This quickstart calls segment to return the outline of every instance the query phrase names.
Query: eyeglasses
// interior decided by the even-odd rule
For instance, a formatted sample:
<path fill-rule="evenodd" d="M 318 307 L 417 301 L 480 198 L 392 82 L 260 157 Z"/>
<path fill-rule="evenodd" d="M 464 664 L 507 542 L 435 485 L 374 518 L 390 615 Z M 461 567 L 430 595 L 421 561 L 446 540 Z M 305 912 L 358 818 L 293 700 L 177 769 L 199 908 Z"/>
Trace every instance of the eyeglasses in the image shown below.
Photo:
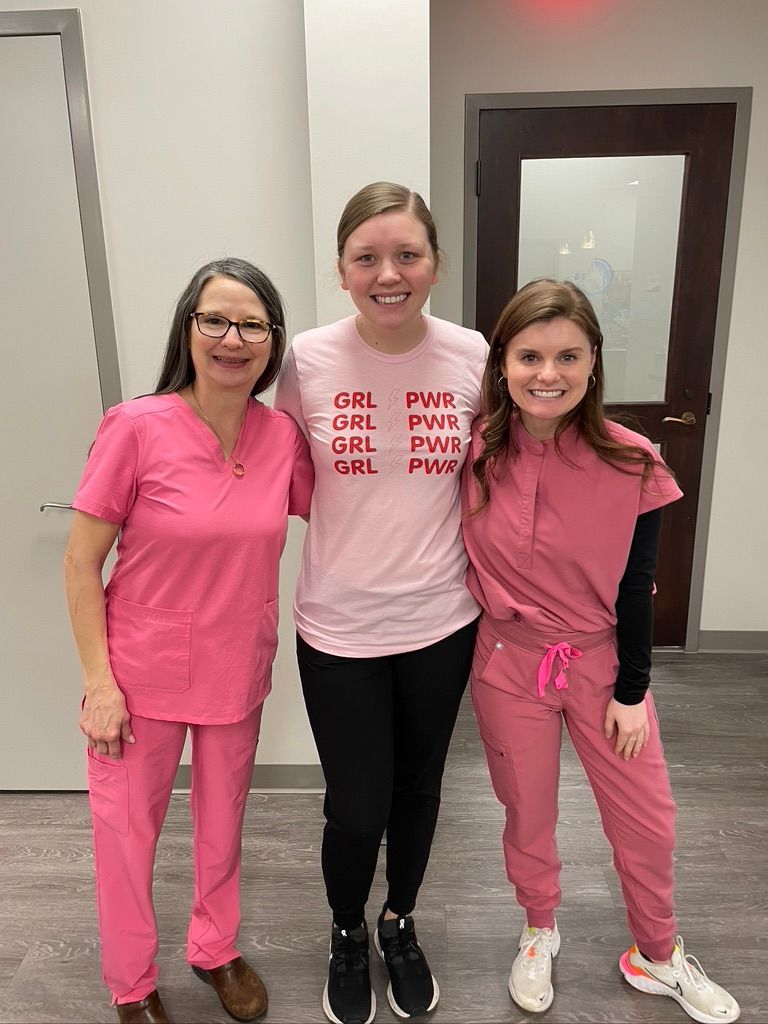
<path fill-rule="evenodd" d="M 224 338 L 232 326 L 236 327 L 239 336 L 242 341 L 252 344 L 261 344 L 267 341 L 271 333 L 275 329 L 275 325 L 256 319 L 245 319 L 238 322 L 230 320 L 222 315 L 199 312 L 189 313 L 189 318 L 194 318 L 201 333 L 208 337 L 219 339 Z"/>

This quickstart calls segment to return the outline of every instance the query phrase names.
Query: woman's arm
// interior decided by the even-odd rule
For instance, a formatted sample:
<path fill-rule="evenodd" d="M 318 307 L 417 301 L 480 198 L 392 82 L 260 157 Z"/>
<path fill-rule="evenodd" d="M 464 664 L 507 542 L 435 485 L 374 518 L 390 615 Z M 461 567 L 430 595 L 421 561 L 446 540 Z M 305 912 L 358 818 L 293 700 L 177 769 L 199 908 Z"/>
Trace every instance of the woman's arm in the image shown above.
<path fill-rule="evenodd" d="M 67 598 L 72 627 L 83 671 L 85 694 L 80 721 L 80 729 L 87 736 L 89 745 L 98 752 L 116 758 L 121 757 L 121 741 L 134 742 L 124 696 L 118 686 L 112 673 L 108 652 L 104 590 L 102 580 L 102 568 L 119 530 L 119 525 L 76 510 L 65 559 L 65 575 Z"/>
<path fill-rule="evenodd" d="M 638 516 L 625 572 L 619 585 L 616 604 L 618 657 L 619 665 L 614 697 L 608 704 L 605 722 L 605 734 L 608 739 L 616 732 L 615 752 L 624 756 L 627 761 L 630 756 L 637 757 L 648 741 L 648 719 L 643 699 L 650 682 L 653 615 L 652 596 L 662 515 L 660 508 Z"/>

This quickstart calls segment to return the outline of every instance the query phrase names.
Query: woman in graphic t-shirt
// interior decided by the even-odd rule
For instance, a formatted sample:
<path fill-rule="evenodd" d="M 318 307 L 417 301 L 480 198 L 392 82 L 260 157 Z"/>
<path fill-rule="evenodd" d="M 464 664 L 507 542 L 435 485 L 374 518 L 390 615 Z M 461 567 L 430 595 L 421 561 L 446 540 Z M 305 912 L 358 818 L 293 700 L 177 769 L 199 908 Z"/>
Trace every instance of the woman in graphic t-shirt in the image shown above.
<path fill-rule="evenodd" d="M 365 186 L 347 204 L 338 227 L 338 271 L 358 313 L 296 337 L 278 384 L 277 405 L 292 414 L 308 437 L 317 478 L 295 603 L 298 660 L 305 699 L 327 784 L 322 865 L 333 921 L 328 982 L 323 999 L 324 1012 L 333 1022 L 371 1021 L 376 1009 L 368 972 L 368 935 L 364 914 L 382 837 L 386 831 L 387 899 L 377 921 L 375 941 L 390 974 L 389 1003 L 401 1017 L 427 1012 L 437 1004 L 439 989 L 415 936 L 412 914 L 429 855 L 439 807 L 444 762 L 471 661 L 478 607 L 465 585 L 466 558 L 460 535 L 459 480 L 480 395 L 480 381 L 488 346 L 480 334 L 421 313 L 441 264 L 435 225 L 421 197 L 403 186 L 382 182 Z"/>

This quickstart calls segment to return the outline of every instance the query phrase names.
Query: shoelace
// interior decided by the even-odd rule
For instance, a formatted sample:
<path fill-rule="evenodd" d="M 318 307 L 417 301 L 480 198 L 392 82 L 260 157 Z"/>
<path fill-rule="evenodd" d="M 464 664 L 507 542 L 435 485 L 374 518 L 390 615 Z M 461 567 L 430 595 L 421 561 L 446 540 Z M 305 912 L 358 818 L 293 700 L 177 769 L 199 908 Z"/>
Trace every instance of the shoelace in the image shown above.
<path fill-rule="evenodd" d="M 406 922 L 404 918 L 399 918 L 396 935 L 384 937 L 379 930 L 379 939 L 382 946 L 382 950 L 386 952 L 387 959 L 417 962 L 421 960 L 418 944 L 415 933 L 415 929 L 406 927 Z"/>
<path fill-rule="evenodd" d="M 678 935 L 675 940 L 680 952 L 680 968 L 676 970 L 673 967 L 673 974 L 679 975 L 682 972 L 697 991 L 709 991 L 713 990 L 713 986 L 699 961 L 694 955 L 685 953 L 683 939 Z"/>
<path fill-rule="evenodd" d="M 335 963 L 335 968 L 342 973 L 361 970 L 365 968 L 368 958 L 368 951 L 362 947 L 347 933 L 346 929 L 341 929 L 340 934 L 342 936 L 341 940 L 335 939 L 332 953 Z"/>
<path fill-rule="evenodd" d="M 522 955 L 522 962 L 529 977 L 533 978 L 545 971 L 547 962 L 551 953 L 553 937 L 552 929 L 538 929 L 526 939 L 520 948 Z M 533 956 L 529 955 L 533 949 Z"/>

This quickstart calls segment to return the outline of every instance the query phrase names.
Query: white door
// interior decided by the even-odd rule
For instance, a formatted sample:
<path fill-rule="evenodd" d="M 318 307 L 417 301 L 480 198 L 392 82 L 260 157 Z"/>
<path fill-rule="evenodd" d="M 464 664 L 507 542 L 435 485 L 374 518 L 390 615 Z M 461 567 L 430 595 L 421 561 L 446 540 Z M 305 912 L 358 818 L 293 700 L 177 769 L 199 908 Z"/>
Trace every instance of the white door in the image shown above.
<path fill-rule="evenodd" d="M 77 728 L 82 680 L 65 612 L 62 563 L 72 512 L 63 510 L 38 511 L 42 502 L 70 502 L 102 411 L 59 36 L 0 36 L 0 342 L 4 367 L 0 379 L 0 444 L 2 448 L 3 495 L 0 543 L 2 608 L 0 612 L 0 699 L 0 789 L 85 789 L 83 738 Z"/>

